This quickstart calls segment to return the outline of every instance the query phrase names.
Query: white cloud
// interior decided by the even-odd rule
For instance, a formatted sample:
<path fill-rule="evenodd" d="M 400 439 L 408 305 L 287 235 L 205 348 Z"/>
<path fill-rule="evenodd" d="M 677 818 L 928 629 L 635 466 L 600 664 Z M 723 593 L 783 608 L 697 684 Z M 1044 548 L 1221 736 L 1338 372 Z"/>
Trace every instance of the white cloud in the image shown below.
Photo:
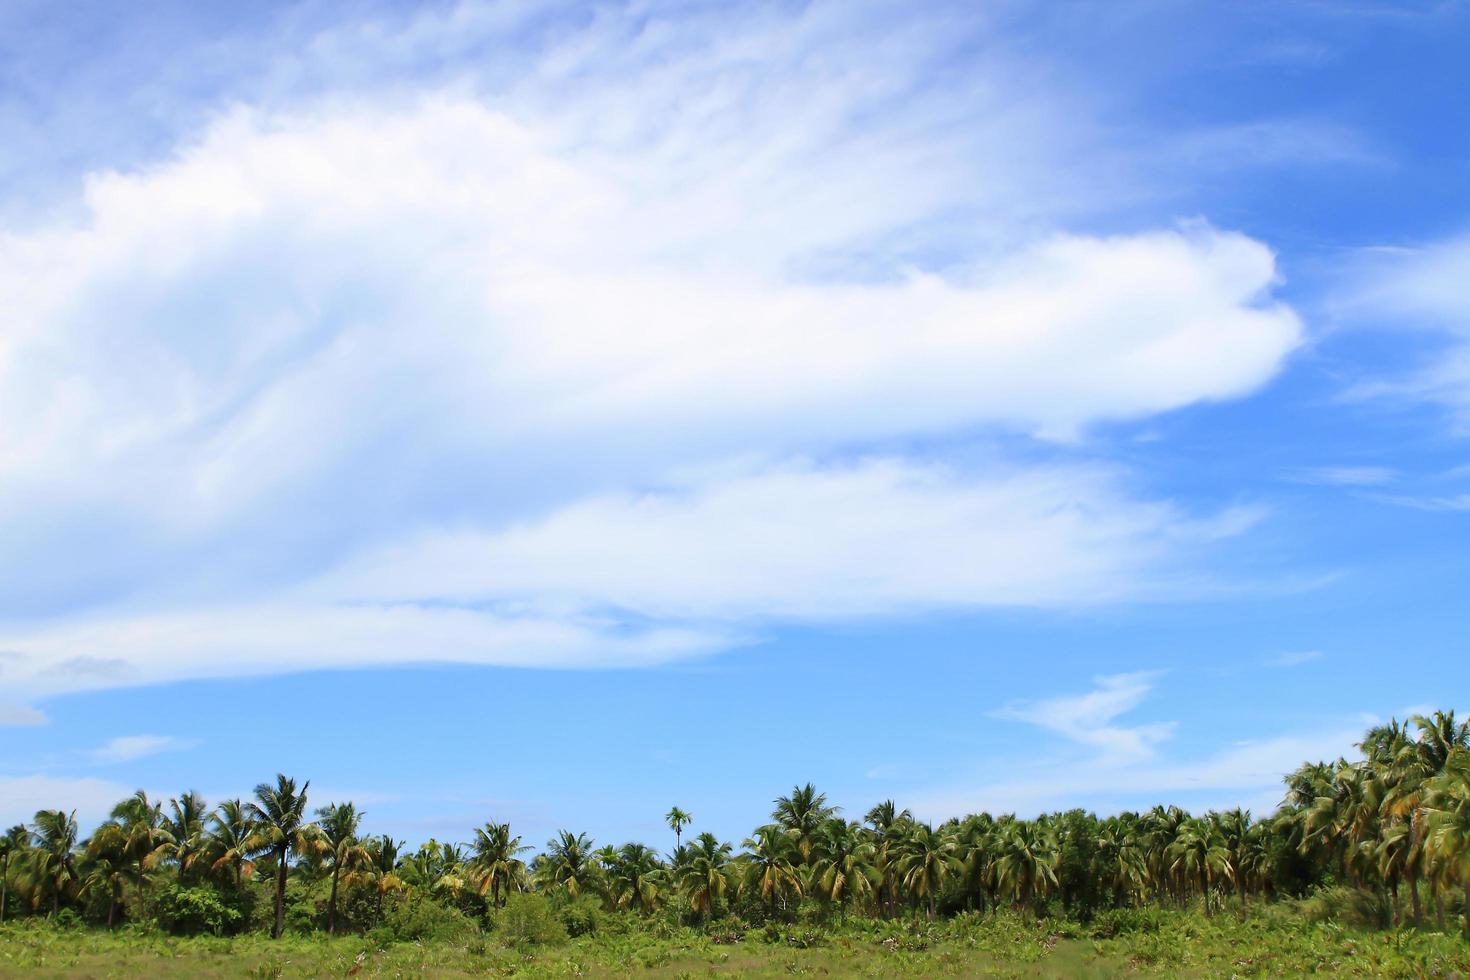
<path fill-rule="evenodd" d="M 1175 722 L 1164 722 L 1129 727 L 1115 724 L 1116 719 L 1140 705 L 1152 690 L 1157 672 L 1137 672 L 1095 678 L 1095 689 L 1083 695 L 1061 696 L 1042 700 L 1015 702 L 992 714 L 998 718 L 1023 721 L 1046 729 L 1079 743 L 1099 749 L 1102 759 L 1110 763 L 1148 758 L 1154 754 L 1154 746 L 1172 736 Z"/>
<path fill-rule="evenodd" d="M 28 705 L 11 702 L 0 702 L 0 726 L 29 726 L 42 725 L 48 723 L 48 718 L 44 713 Z"/>
<path fill-rule="evenodd" d="M 1095 752 L 1042 758 L 1031 765 L 1008 758 L 1001 768 L 1007 775 L 997 778 L 995 769 L 984 770 L 962 783 L 928 789 L 913 796 L 912 809 L 925 818 L 939 820 L 969 812 L 1034 814 L 1059 807 L 1086 806 L 1107 812 L 1146 808 L 1160 802 L 1178 803 L 1199 809 L 1244 806 L 1258 813 L 1273 811 L 1284 794 L 1282 778 L 1303 763 L 1353 755 L 1364 725 L 1374 723 L 1372 718 L 1324 726 L 1310 732 L 1287 733 L 1245 741 L 1190 757 L 1175 752 L 1171 758 L 1161 758 L 1157 747 L 1177 731 L 1175 722 L 1128 727 L 1116 723 L 1117 718 L 1140 705 L 1152 691 L 1153 673 L 1137 673 L 1098 678 L 1093 692 L 1014 704 L 996 713 L 1050 730 L 1075 743 L 1092 747 Z"/>
<path fill-rule="evenodd" d="M 1397 472 L 1389 467 L 1357 465 L 1339 465 L 1301 468 L 1290 473 L 1289 478 L 1297 482 L 1335 486 L 1374 486 L 1392 482 L 1397 476 Z"/>
<path fill-rule="evenodd" d="M 101 821 L 116 803 L 131 794 L 131 788 L 101 779 L 60 777 L 41 774 L 24 776 L 0 776 L 0 827 L 8 827 L 18 823 L 29 824 L 37 811 L 44 809 L 63 809 L 68 812 L 75 810 L 79 821 L 84 824 Z"/>
<path fill-rule="evenodd" d="M 1285 652 L 1271 658 L 1267 662 L 1269 666 L 1280 667 L 1287 667 L 1298 666 L 1322 658 L 1323 652 L 1316 650 Z"/>
<path fill-rule="evenodd" d="M 20 656 L 0 665 L 6 682 L 33 695 L 192 677 L 433 660 L 553 666 L 647 664 L 729 646 L 769 619 L 874 615 L 936 607 L 1073 605 L 1198 591 L 1183 551 L 1247 527 L 1249 509 L 1199 517 L 1130 490 L 1125 476 L 1088 464 L 970 461 L 923 445 L 1018 433 L 1050 442 L 1049 458 L 1099 424 L 1247 394 L 1270 380 L 1302 335 L 1296 315 L 1274 299 L 1275 258 L 1263 243 L 1201 223 L 1105 238 L 1058 231 L 1091 184 L 1069 135 L 1088 130 L 1069 102 L 999 67 L 965 97 L 963 126 L 942 100 L 913 97 L 943 25 L 900 30 L 879 50 L 840 35 L 836 6 L 732 35 L 727 24 L 608 26 L 566 40 L 493 95 L 469 85 L 233 110 L 149 167 L 91 175 L 77 215 L 0 236 L 0 435 L 0 642 Z M 415 49 L 447 40 L 419 21 Z"/>
<path fill-rule="evenodd" d="M 132 735 L 115 737 L 87 754 L 92 761 L 99 764 L 111 764 L 127 762 L 166 752 L 183 750 L 197 744 L 196 740 L 160 735 Z"/>

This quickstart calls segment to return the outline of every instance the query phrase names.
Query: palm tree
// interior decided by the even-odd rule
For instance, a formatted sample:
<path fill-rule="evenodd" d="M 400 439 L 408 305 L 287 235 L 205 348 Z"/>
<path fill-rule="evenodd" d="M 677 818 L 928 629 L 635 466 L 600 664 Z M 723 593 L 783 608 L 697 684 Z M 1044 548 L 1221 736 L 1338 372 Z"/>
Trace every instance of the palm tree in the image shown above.
<path fill-rule="evenodd" d="M 790 832 L 795 841 L 803 862 L 809 859 L 814 836 L 819 827 L 837 813 L 840 808 L 827 805 L 827 796 L 816 791 L 811 783 L 793 788 L 792 795 L 777 797 L 771 819 Z"/>
<path fill-rule="evenodd" d="M 873 862 L 878 878 L 879 903 L 885 907 L 889 916 L 896 914 L 897 894 L 897 883 L 895 875 L 896 854 L 892 852 L 895 839 L 895 831 L 912 821 L 912 814 L 906 809 L 899 811 L 891 799 L 877 804 L 866 813 L 864 820 L 874 829 L 875 847 Z"/>
<path fill-rule="evenodd" d="M 107 929 L 113 929 L 117 910 L 122 901 L 124 880 L 137 873 L 129 852 L 129 835 L 117 824 L 104 824 L 93 836 L 86 847 L 86 859 L 81 887 L 84 893 L 101 891 L 108 898 Z"/>
<path fill-rule="evenodd" d="M 839 917 L 845 917 L 846 908 L 851 900 L 862 900 L 873 893 L 876 874 L 872 862 L 876 849 L 858 824 L 834 818 L 822 826 L 817 837 L 812 879 L 814 888 L 825 901 L 838 905 Z"/>
<path fill-rule="evenodd" d="M 664 817 L 667 823 L 676 835 L 676 850 L 682 846 L 682 829 L 693 821 L 693 815 L 674 805 Z"/>
<path fill-rule="evenodd" d="M 744 864 L 743 885 L 748 888 L 755 888 L 768 904 L 770 913 L 774 916 L 778 900 L 783 902 L 788 891 L 800 897 L 802 888 L 794 866 L 801 860 L 794 832 L 778 825 L 766 825 L 755 830 L 751 836 L 742 842 L 747 852 L 741 856 Z"/>
<path fill-rule="evenodd" d="M 937 895 L 950 876 L 962 870 L 956 851 L 955 842 L 946 834 L 936 831 L 928 824 L 910 823 L 899 843 L 899 858 L 898 867 L 903 887 L 914 897 L 927 900 L 927 911 L 929 920 L 935 919 Z"/>
<path fill-rule="evenodd" d="M 1029 821 L 1014 821 L 1007 823 L 999 835 L 995 871 L 998 885 L 1011 893 L 1014 902 L 1023 909 L 1030 910 L 1034 895 L 1043 894 L 1058 883 L 1055 868 L 1057 857 L 1056 842 L 1044 827 Z"/>
<path fill-rule="evenodd" d="M 597 865 L 592 856 L 593 841 L 584 834 L 574 834 L 562 829 L 557 837 L 547 842 L 547 850 L 537 862 L 537 873 L 546 888 L 560 892 L 570 899 L 576 899 L 591 885 L 595 883 Z"/>
<path fill-rule="evenodd" d="M 509 824 L 488 823 L 475 831 L 475 839 L 471 846 L 474 856 L 468 864 L 473 878 L 477 883 L 480 896 L 490 891 L 493 906 L 500 907 L 504 904 L 502 888 L 507 895 L 512 887 L 518 887 L 526 876 L 526 865 L 515 856 L 531 849 L 522 845 L 520 836 L 511 836 Z"/>
<path fill-rule="evenodd" d="M 718 840 L 713 834 L 706 832 L 700 834 L 689 848 L 685 861 L 679 865 L 676 872 L 680 886 L 685 892 L 693 908 L 707 920 L 712 916 L 717 902 L 727 891 L 730 866 L 731 846 Z"/>
<path fill-rule="evenodd" d="M 404 843 L 385 835 L 375 838 L 369 838 L 363 846 L 366 859 L 350 873 L 351 880 L 360 881 L 373 887 L 375 892 L 375 922 L 381 920 L 383 900 L 386 894 L 406 887 L 405 882 L 397 873 L 399 852 Z"/>
<path fill-rule="evenodd" d="M 344 870 L 349 871 L 368 860 L 368 854 L 356 838 L 362 817 L 352 802 L 341 804 L 331 804 L 317 811 L 320 851 L 329 860 L 331 867 L 331 880 L 327 930 L 329 935 L 334 934 L 338 901 L 339 881 Z"/>
<path fill-rule="evenodd" d="M 275 860 L 275 887 L 272 938 L 277 939 L 283 934 L 285 895 L 290 855 L 307 852 L 315 846 L 317 828 L 306 820 L 308 780 L 297 791 L 295 780 L 278 773 L 276 785 L 261 783 L 254 790 L 255 801 L 248 804 L 248 813 L 254 825 L 247 843 L 247 851 L 253 855 L 270 854 Z"/>
<path fill-rule="evenodd" d="M 16 855 L 23 855 L 27 850 L 29 842 L 29 834 L 24 825 L 11 826 L 0 839 L 0 923 L 4 922 L 6 917 L 9 891 L 10 871 L 12 860 Z"/>
<path fill-rule="evenodd" d="M 123 852 L 134 863 L 130 873 L 135 883 L 135 897 L 138 908 L 138 919 L 143 919 L 147 880 L 152 869 L 159 859 L 177 844 L 176 840 L 163 825 L 162 802 L 150 801 L 145 791 L 140 789 L 114 807 L 111 813 L 111 823 L 119 828 L 124 835 Z"/>
<path fill-rule="evenodd" d="M 203 851 L 211 858 L 210 870 L 217 873 L 227 867 L 234 871 L 233 882 L 237 888 L 243 888 L 245 876 L 254 873 L 254 862 L 248 859 L 252 849 L 251 840 L 256 828 L 248 807 L 237 798 L 222 802 L 209 819 L 210 825 L 204 835 Z"/>
<path fill-rule="evenodd" d="M 49 892 L 52 899 L 51 916 L 59 912 L 65 891 L 79 880 L 74 855 L 78 841 L 78 827 L 74 811 L 68 814 L 60 810 L 43 810 L 36 813 L 31 831 L 34 844 L 30 872 L 41 892 Z"/>
<path fill-rule="evenodd" d="M 180 883 L 185 882 L 206 845 L 205 830 L 208 808 L 205 802 L 197 792 L 189 791 L 170 801 L 170 815 L 164 817 L 163 828 L 173 840 L 171 850 L 178 865 Z"/>
<path fill-rule="evenodd" d="M 1466 936 L 1470 939 L 1470 749 L 1455 747 L 1446 758 L 1441 774 L 1434 778 L 1426 807 L 1427 813 L 1428 847 L 1435 860 L 1447 873 L 1457 876 L 1464 886 L 1464 928 Z"/>
<path fill-rule="evenodd" d="M 628 843 L 604 858 L 608 883 L 608 892 L 614 908 L 621 909 L 632 908 L 645 913 L 653 911 L 657 902 L 663 871 L 653 850 L 641 844 Z"/>

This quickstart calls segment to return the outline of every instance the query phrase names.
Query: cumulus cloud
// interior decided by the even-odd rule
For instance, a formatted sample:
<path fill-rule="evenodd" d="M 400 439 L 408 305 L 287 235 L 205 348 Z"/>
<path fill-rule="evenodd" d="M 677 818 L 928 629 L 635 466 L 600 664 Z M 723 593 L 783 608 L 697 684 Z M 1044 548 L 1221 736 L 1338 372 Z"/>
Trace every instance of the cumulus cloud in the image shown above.
<path fill-rule="evenodd" d="M 103 819 L 117 801 L 128 796 L 133 789 L 110 781 L 94 778 L 80 778 L 33 774 L 24 776 L 0 776 L 0 825 L 29 824 L 38 810 L 64 808 L 69 812 L 75 811 L 80 823 L 92 823 Z"/>
<path fill-rule="evenodd" d="M 44 713 L 30 706 L 11 702 L 0 702 L 0 726 L 30 726 L 46 724 L 49 720 Z"/>
<path fill-rule="evenodd" d="M 944 42 L 941 24 L 901 31 L 877 52 L 839 36 L 837 8 L 819 7 L 782 32 L 763 19 L 734 37 L 719 23 L 608 25 L 554 47 L 492 94 L 472 85 L 238 106 L 148 165 L 91 174 L 75 211 L 0 236 L 0 489 L 0 643 L 17 654 L 4 676 L 29 695 L 201 676 L 432 660 L 565 666 L 647 664 L 730 646 L 773 619 L 871 615 L 934 607 L 1053 606 L 1155 596 L 1191 579 L 1180 552 L 1245 529 L 1252 511 L 1194 515 L 1130 489 L 1126 476 L 1088 463 L 1048 462 L 1100 425 L 1248 394 L 1269 380 L 1301 338 L 1298 317 L 1271 295 L 1278 273 L 1266 244 L 1200 222 L 1109 237 L 1065 232 L 1062 188 L 1082 186 L 1065 134 L 1085 130 L 1042 85 L 1024 100 L 980 82 L 958 102 L 918 97 L 919 65 Z M 925 445 L 974 442 L 1004 433 L 1048 449 L 976 465 Z M 419 20 L 413 49 L 445 39 Z"/>

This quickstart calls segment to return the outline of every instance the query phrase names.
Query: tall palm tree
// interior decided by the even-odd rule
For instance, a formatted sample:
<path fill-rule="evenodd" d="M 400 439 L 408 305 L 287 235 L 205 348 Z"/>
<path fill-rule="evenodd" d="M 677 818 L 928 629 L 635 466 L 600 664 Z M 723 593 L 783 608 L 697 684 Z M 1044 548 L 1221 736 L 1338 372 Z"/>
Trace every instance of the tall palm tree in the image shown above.
<path fill-rule="evenodd" d="M 777 797 L 771 817 L 778 824 L 789 832 L 795 841 L 803 862 L 809 859 L 814 838 L 817 831 L 824 823 L 838 812 L 838 807 L 828 805 L 826 795 L 818 792 L 810 782 L 802 786 L 794 787 L 790 796 Z"/>
<path fill-rule="evenodd" d="M 561 830 L 557 837 L 547 842 L 547 851 L 538 859 L 537 867 L 538 877 L 548 891 L 558 892 L 574 900 L 595 883 L 597 864 L 593 857 L 593 842 L 587 835 Z"/>
<path fill-rule="evenodd" d="M 254 862 L 249 859 L 252 849 L 252 837 L 255 831 L 255 825 L 248 806 L 238 799 L 224 800 L 209 818 L 209 825 L 204 834 L 204 852 L 210 859 L 210 871 L 216 873 L 228 868 L 233 871 L 233 882 L 237 888 L 243 888 L 245 877 L 254 872 Z"/>
<path fill-rule="evenodd" d="M 139 920 L 143 919 L 147 882 L 155 864 L 178 843 L 164 826 L 161 801 L 150 801 L 145 791 L 140 789 L 112 809 L 110 822 L 121 830 L 124 836 L 123 851 L 132 862 L 131 876 L 135 882 L 135 898 Z"/>
<path fill-rule="evenodd" d="M 948 879 L 962 870 L 955 842 L 950 836 L 926 824 L 910 823 L 899 844 L 899 871 L 903 887 L 914 897 L 926 901 L 928 917 L 932 921 L 936 914 L 937 896 Z"/>
<path fill-rule="evenodd" d="M 633 909 L 645 913 L 652 912 L 657 902 L 663 877 L 663 870 L 654 851 L 642 844 L 628 843 L 610 854 L 605 861 L 609 896 L 615 909 Z"/>
<path fill-rule="evenodd" d="M 864 819 L 873 828 L 875 849 L 873 863 L 878 879 L 878 901 L 890 916 L 896 914 L 897 898 L 895 831 L 912 821 L 912 814 L 908 809 L 899 810 L 890 798 L 874 806 L 865 815 Z"/>
<path fill-rule="evenodd" d="M 664 817 L 667 823 L 676 835 L 676 850 L 682 846 L 682 829 L 691 823 L 694 817 L 688 812 L 683 810 L 677 806 L 673 806 Z"/>
<path fill-rule="evenodd" d="M 93 835 L 86 848 L 86 859 L 82 869 L 81 888 L 84 894 L 99 892 L 107 897 L 108 905 L 106 924 L 109 930 L 113 928 L 117 910 L 123 899 L 123 886 L 126 879 L 136 875 L 136 867 L 130 855 L 128 834 L 117 824 L 105 824 Z"/>
<path fill-rule="evenodd" d="M 317 830 L 306 818 L 309 780 L 302 784 L 298 792 L 295 780 L 278 773 L 276 784 L 262 783 L 255 788 L 254 801 L 247 805 L 248 813 L 254 825 L 246 849 L 253 855 L 271 855 L 275 861 L 274 916 L 271 937 L 278 940 L 284 931 L 284 906 L 289 863 L 291 856 L 309 851 L 316 846 Z"/>
<path fill-rule="evenodd" d="M 65 892 L 79 880 L 75 858 L 79 832 L 74 810 L 69 813 L 59 810 L 42 810 L 35 814 L 31 832 L 34 850 L 31 855 L 30 872 L 38 888 L 37 895 L 49 893 L 52 901 L 51 916 L 59 913 Z"/>
<path fill-rule="evenodd" d="M 170 801 L 170 813 L 164 817 L 163 828 L 172 839 L 171 851 L 178 865 L 180 883 L 186 882 L 191 876 L 196 862 L 206 845 L 205 829 L 209 811 L 205 801 L 197 792 L 189 791 Z"/>
<path fill-rule="evenodd" d="M 1464 928 L 1466 936 L 1470 939 L 1470 749 L 1456 747 L 1446 757 L 1442 772 L 1434 778 L 1426 807 L 1429 849 L 1437 863 L 1448 873 L 1458 877 L 1464 888 Z"/>
<path fill-rule="evenodd" d="M 503 907 L 505 894 L 522 883 L 526 875 L 526 865 L 516 856 L 531 849 L 521 844 L 521 837 L 511 835 L 509 823 L 498 824 L 492 821 L 477 829 L 471 847 L 473 854 L 469 867 L 473 879 L 477 882 L 479 894 L 483 896 L 488 890 L 494 907 Z"/>
<path fill-rule="evenodd" d="M 712 833 L 706 832 L 700 834 L 690 846 L 685 860 L 676 870 L 678 881 L 695 911 L 707 920 L 713 915 L 717 902 L 726 893 L 729 883 L 731 846 L 718 840 Z"/>
<path fill-rule="evenodd" d="M 825 901 L 837 905 L 840 917 L 845 917 L 847 905 L 854 900 L 860 901 L 872 895 L 876 873 L 872 864 L 875 846 L 858 824 L 834 818 L 822 826 L 818 833 L 813 866 L 812 887 Z"/>
<path fill-rule="evenodd" d="M 11 826 L 0 838 L 0 924 L 6 919 L 9 890 L 11 865 L 14 858 L 25 854 L 29 844 L 30 836 L 23 824 Z"/>
<path fill-rule="evenodd" d="M 1030 910 L 1035 896 L 1046 892 L 1056 885 L 1057 844 L 1046 828 L 1034 822 L 1017 820 L 1007 823 L 999 835 L 995 871 L 998 884 L 1010 893 L 1014 902 L 1023 910 Z"/>
<path fill-rule="evenodd" d="M 770 913 L 774 915 L 778 904 L 790 893 L 800 898 L 801 886 L 796 870 L 796 863 L 802 859 L 794 830 L 774 824 L 758 828 L 742 843 L 747 852 L 741 856 L 744 866 L 743 883 L 746 888 L 754 888 L 767 903 Z"/>
<path fill-rule="evenodd" d="M 319 850 L 329 863 L 331 880 L 327 930 L 329 935 L 335 933 L 339 883 L 344 870 L 349 871 L 368 860 L 368 854 L 357 839 L 359 827 L 363 814 L 356 810 L 355 805 L 349 802 L 342 804 L 331 804 L 318 810 Z"/>
<path fill-rule="evenodd" d="M 381 920 L 383 900 L 387 893 L 407 887 L 398 873 L 398 856 L 403 843 L 384 835 L 365 840 L 363 847 L 366 859 L 350 873 L 352 882 L 359 881 L 372 887 L 375 892 L 375 922 Z"/>

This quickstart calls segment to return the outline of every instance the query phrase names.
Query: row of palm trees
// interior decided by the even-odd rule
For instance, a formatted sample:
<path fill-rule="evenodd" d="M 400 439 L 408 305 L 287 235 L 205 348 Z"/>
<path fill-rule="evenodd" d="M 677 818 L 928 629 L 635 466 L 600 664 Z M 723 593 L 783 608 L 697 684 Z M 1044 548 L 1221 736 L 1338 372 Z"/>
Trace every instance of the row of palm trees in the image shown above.
<path fill-rule="evenodd" d="M 1227 900 L 1245 903 L 1336 882 L 1386 895 L 1397 915 L 1421 926 L 1426 899 L 1442 928 L 1446 910 L 1460 903 L 1470 934 L 1470 725 L 1442 712 L 1373 728 L 1360 743 L 1364 758 L 1306 765 L 1287 776 L 1287 796 L 1278 812 L 1260 821 L 1239 809 L 1192 815 L 1174 806 L 1101 818 L 1077 809 L 1027 820 L 981 813 L 931 826 L 887 800 L 851 821 L 809 783 L 777 799 L 770 819 L 735 847 L 708 832 L 683 840 L 694 817 L 676 806 L 666 815 L 676 843 L 667 857 L 640 843 L 598 847 L 584 834 L 561 831 L 536 857 L 506 823 L 486 822 L 466 845 L 429 841 L 410 853 L 393 838 L 360 834 L 362 815 L 350 802 L 308 810 L 307 789 L 284 775 L 256 788 L 252 801 L 227 800 L 211 811 L 195 793 L 185 793 L 164 807 L 140 791 L 114 808 L 110 819 L 82 842 L 74 815 L 49 809 L 0 838 L 0 922 L 14 893 L 28 914 L 54 914 L 70 903 L 105 909 L 109 928 L 122 912 L 144 919 L 150 890 L 161 877 L 181 886 L 270 891 L 273 937 L 284 932 L 288 876 L 296 872 L 325 888 L 325 930 L 337 932 L 342 893 L 367 897 L 378 919 L 389 896 L 428 899 L 472 911 L 499 908 L 516 892 L 537 891 L 562 901 L 596 900 L 606 908 L 647 914 L 673 903 L 706 920 L 726 910 L 780 919 L 804 904 L 837 917 L 924 915 L 1012 906 L 1030 913 L 1047 902 L 1083 917 L 1103 908 L 1201 902 L 1207 915 Z"/>

